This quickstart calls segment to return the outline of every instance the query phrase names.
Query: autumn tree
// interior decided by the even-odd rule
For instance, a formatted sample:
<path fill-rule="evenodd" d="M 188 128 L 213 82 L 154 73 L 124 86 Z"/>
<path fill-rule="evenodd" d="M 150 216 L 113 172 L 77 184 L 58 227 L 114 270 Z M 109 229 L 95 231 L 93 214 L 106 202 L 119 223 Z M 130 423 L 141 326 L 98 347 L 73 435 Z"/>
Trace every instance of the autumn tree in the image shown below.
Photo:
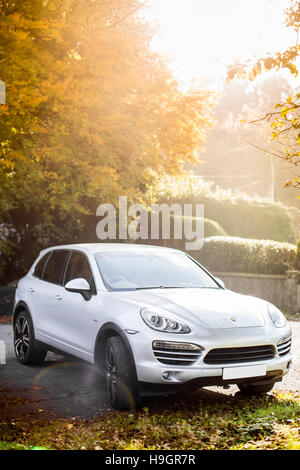
<path fill-rule="evenodd" d="M 263 121 L 269 122 L 271 127 L 271 140 L 277 143 L 276 151 L 269 152 L 269 154 L 287 162 L 294 168 L 300 168 L 300 87 L 298 87 L 293 94 L 288 96 L 276 104 L 275 109 L 271 109 L 265 114 L 250 122 L 257 125 Z M 273 55 L 269 54 L 266 57 L 260 58 L 254 62 L 249 59 L 246 64 L 241 64 L 237 63 L 230 67 L 228 71 L 228 76 L 229 80 L 234 77 L 247 78 L 252 81 L 263 72 L 275 70 L 286 69 L 295 77 L 298 77 L 299 71 L 295 62 L 300 54 L 299 34 L 300 26 L 300 0 L 291 0 L 290 8 L 287 9 L 285 22 L 287 27 L 292 28 L 295 32 L 295 44 L 290 46 L 285 52 L 279 52 Z M 300 188 L 300 174 L 298 173 L 284 184 L 286 185 Z"/>
<path fill-rule="evenodd" d="M 147 185 L 161 174 L 178 174 L 186 162 L 196 162 L 197 154 L 194 150 L 204 141 L 209 124 L 212 100 L 208 92 L 199 90 L 182 93 L 166 65 L 149 47 L 153 32 L 144 19 L 142 2 L 138 0 L 22 0 L 10 1 L 0 0 L 0 79 L 6 83 L 7 103 L 0 106 L 0 225 L 5 242 L 5 259 L 3 275 L 9 278 L 22 274 L 39 250 L 50 244 L 95 240 L 95 215 L 97 206 L 104 202 L 116 203 L 118 196 L 126 194 L 130 200 L 142 201 Z"/>

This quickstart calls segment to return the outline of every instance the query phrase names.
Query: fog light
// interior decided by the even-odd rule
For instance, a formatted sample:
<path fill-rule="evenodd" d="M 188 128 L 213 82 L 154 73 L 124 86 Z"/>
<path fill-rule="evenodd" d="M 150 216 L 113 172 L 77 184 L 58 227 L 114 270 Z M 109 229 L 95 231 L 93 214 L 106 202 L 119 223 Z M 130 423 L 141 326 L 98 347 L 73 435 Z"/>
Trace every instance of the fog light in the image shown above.
<path fill-rule="evenodd" d="M 170 373 L 167 371 L 162 373 L 162 377 L 164 380 L 168 380 L 170 376 Z"/>

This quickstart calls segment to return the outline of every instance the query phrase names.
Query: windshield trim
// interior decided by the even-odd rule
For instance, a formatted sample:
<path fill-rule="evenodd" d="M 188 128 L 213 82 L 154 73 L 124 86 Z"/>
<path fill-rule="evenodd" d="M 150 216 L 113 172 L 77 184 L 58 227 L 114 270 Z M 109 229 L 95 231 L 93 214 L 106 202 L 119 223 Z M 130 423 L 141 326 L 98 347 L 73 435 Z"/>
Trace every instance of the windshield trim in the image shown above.
<path fill-rule="evenodd" d="M 211 273 L 199 262 L 190 255 L 187 253 L 183 253 L 189 258 L 203 270 L 217 285 L 220 288 L 224 290 L 225 290 L 225 286 L 224 288 Z"/>

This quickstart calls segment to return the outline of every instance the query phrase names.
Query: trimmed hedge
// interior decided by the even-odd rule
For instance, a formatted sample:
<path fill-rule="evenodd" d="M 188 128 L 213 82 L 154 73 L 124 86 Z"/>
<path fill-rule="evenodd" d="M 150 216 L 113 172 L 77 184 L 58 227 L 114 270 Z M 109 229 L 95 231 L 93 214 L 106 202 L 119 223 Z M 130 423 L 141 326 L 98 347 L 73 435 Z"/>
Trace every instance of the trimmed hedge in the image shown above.
<path fill-rule="evenodd" d="M 293 225 L 293 211 L 297 211 L 297 209 L 289 208 L 279 203 L 275 203 L 261 200 L 257 201 L 253 199 L 234 198 L 230 199 L 226 198 L 222 199 L 217 197 L 199 197 L 195 194 L 187 198 L 164 201 L 162 202 L 183 204 L 190 203 L 200 203 L 204 205 L 204 214 L 206 218 L 216 221 L 230 236 L 277 241 L 295 243 L 295 231 Z"/>
<path fill-rule="evenodd" d="M 206 218 L 204 218 L 204 237 L 221 236 L 225 236 L 229 235 L 227 233 L 219 223 L 213 220 Z M 196 226 L 196 220 L 200 218 L 198 218 L 194 216 L 191 217 L 187 216 L 182 216 L 182 223 L 184 224 L 185 220 L 191 219 L 193 220 L 192 224 L 195 229 Z M 173 219 L 178 217 L 178 216 L 171 214 L 171 220 L 173 225 Z M 171 234 L 173 234 L 173 226 L 172 224 L 171 227 Z M 185 243 L 185 240 L 183 240 L 183 243 Z"/>
<path fill-rule="evenodd" d="M 283 243 L 267 240 L 257 240 L 234 237 L 217 237 L 206 238 L 202 250 L 191 252 L 189 253 L 208 269 L 212 271 L 221 272 L 232 272 L 264 274 L 283 274 L 288 270 L 295 269 L 296 263 L 296 249 L 295 245 L 287 243 Z"/>
<path fill-rule="evenodd" d="M 229 190 L 223 190 L 219 188 L 213 188 L 211 183 L 201 181 L 193 181 L 188 178 L 169 178 L 157 187 L 155 193 L 159 203 L 166 203 L 170 204 L 177 203 L 182 205 L 189 203 L 195 204 L 199 203 L 204 205 L 204 216 L 209 219 L 217 222 L 230 236 L 295 243 L 296 239 L 296 235 L 294 226 L 296 219 L 300 220 L 300 210 L 294 207 L 288 207 L 279 202 L 273 202 L 259 197 L 253 198 L 241 193 L 234 193 Z"/>
<path fill-rule="evenodd" d="M 164 239 L 163 240 L 161 230 L 159 239 L 151 239 L 150 235 L 151 233 L 151 216 L 149 212 L 148 219 L 148 229 L 149 239 L 139 239 L 135 241 L 135 243 L 150 244 L 170 247 L 178 249 L 185 251 L 185 244 L 190 240 L 186 240 L 184 236 L 184 225 L 186 220 L 192 220 L 192 226 L 194 231 L 196 227 L 196 221 L 199 221 L 199 218 L 192 216 L 178 216 L 171 212 L 170 217 L 170 239 Z M 201 220 L 204 221 L 204 237 L 220 236 L 222 237 L 227 236 L 226 231 L 216 222 L 209 219 L 205 218 Z M 182 225 L 182 239 L 174 239 L 174 222 L 179 218 Z M 161 229 L 162 223 L 162 217 L 160 213 L 160 227 Z"/>
<path fill-rule="evenodd" d="M 203 198 L 200 200 L 204 205 L 205 216 L 217 221 L 226 231 L 229 235 L 239 237 L 268 240 L 273 240 L 281 242 L 295 242 L 295 234 L 293 226 L 293 218 L 291 209 L 281 204 L 267 201 L 238 198 L 233 199 Z"/>
<path fill-rule="evenodd" d="M 215 221 L 210 219 L 204 218 L 204 236 L 206 237 L 219 236 L 226 236 L 227 234 L 225 230 L 221 227 L 219 223 Z"/>
<path fill-rule="evenodd" d="M 229 235 L 227 233 L 219 223 L 213 220 L 206 218 L 204 218 L 204 237 L 221 236 L 225 236 Z M 192 224 L 195 229 L 197 217 L 193 216 L 181 216 L 180 219 L 182 219 L 182 224 L 184 224 L 185 220 L 189 220 L 191 219 L 193 220 Z M 178 216 L 171 213 L 171 236 L 173 233 L 173 220 L 178 218 Z M 184 239 L 182 243 L 185 243 Z M 149 226 L 150 228 L 150 223 Z"/>

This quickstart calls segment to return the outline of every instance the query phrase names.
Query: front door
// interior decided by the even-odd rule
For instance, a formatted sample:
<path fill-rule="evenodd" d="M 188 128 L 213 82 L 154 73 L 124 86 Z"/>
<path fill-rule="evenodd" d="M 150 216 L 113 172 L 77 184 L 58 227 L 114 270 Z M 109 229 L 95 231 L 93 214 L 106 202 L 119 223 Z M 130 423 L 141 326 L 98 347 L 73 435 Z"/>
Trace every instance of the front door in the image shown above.
<path fill-rule="evenodd" d="M 61 344 L 61 349 L 74 355 L 93 363 L 94 349 L 94 344 L 98 329 L 98 327 L 94 313 L 99 308 L 94 281 L 90 265 L 86 255 L 78 250 L 72 250 L 71 255 L 68 261 L 63 283 L 64 285 L 71 280 L 78 278 L 84 278 L 90 285 L 92 295 L 89 300 L 85 300 L 80 293 L 70 292 L 62 288 L 61 297 L 57 304 L 56 316 L 59 327 L 59 332 L 58 339 Z"/>

